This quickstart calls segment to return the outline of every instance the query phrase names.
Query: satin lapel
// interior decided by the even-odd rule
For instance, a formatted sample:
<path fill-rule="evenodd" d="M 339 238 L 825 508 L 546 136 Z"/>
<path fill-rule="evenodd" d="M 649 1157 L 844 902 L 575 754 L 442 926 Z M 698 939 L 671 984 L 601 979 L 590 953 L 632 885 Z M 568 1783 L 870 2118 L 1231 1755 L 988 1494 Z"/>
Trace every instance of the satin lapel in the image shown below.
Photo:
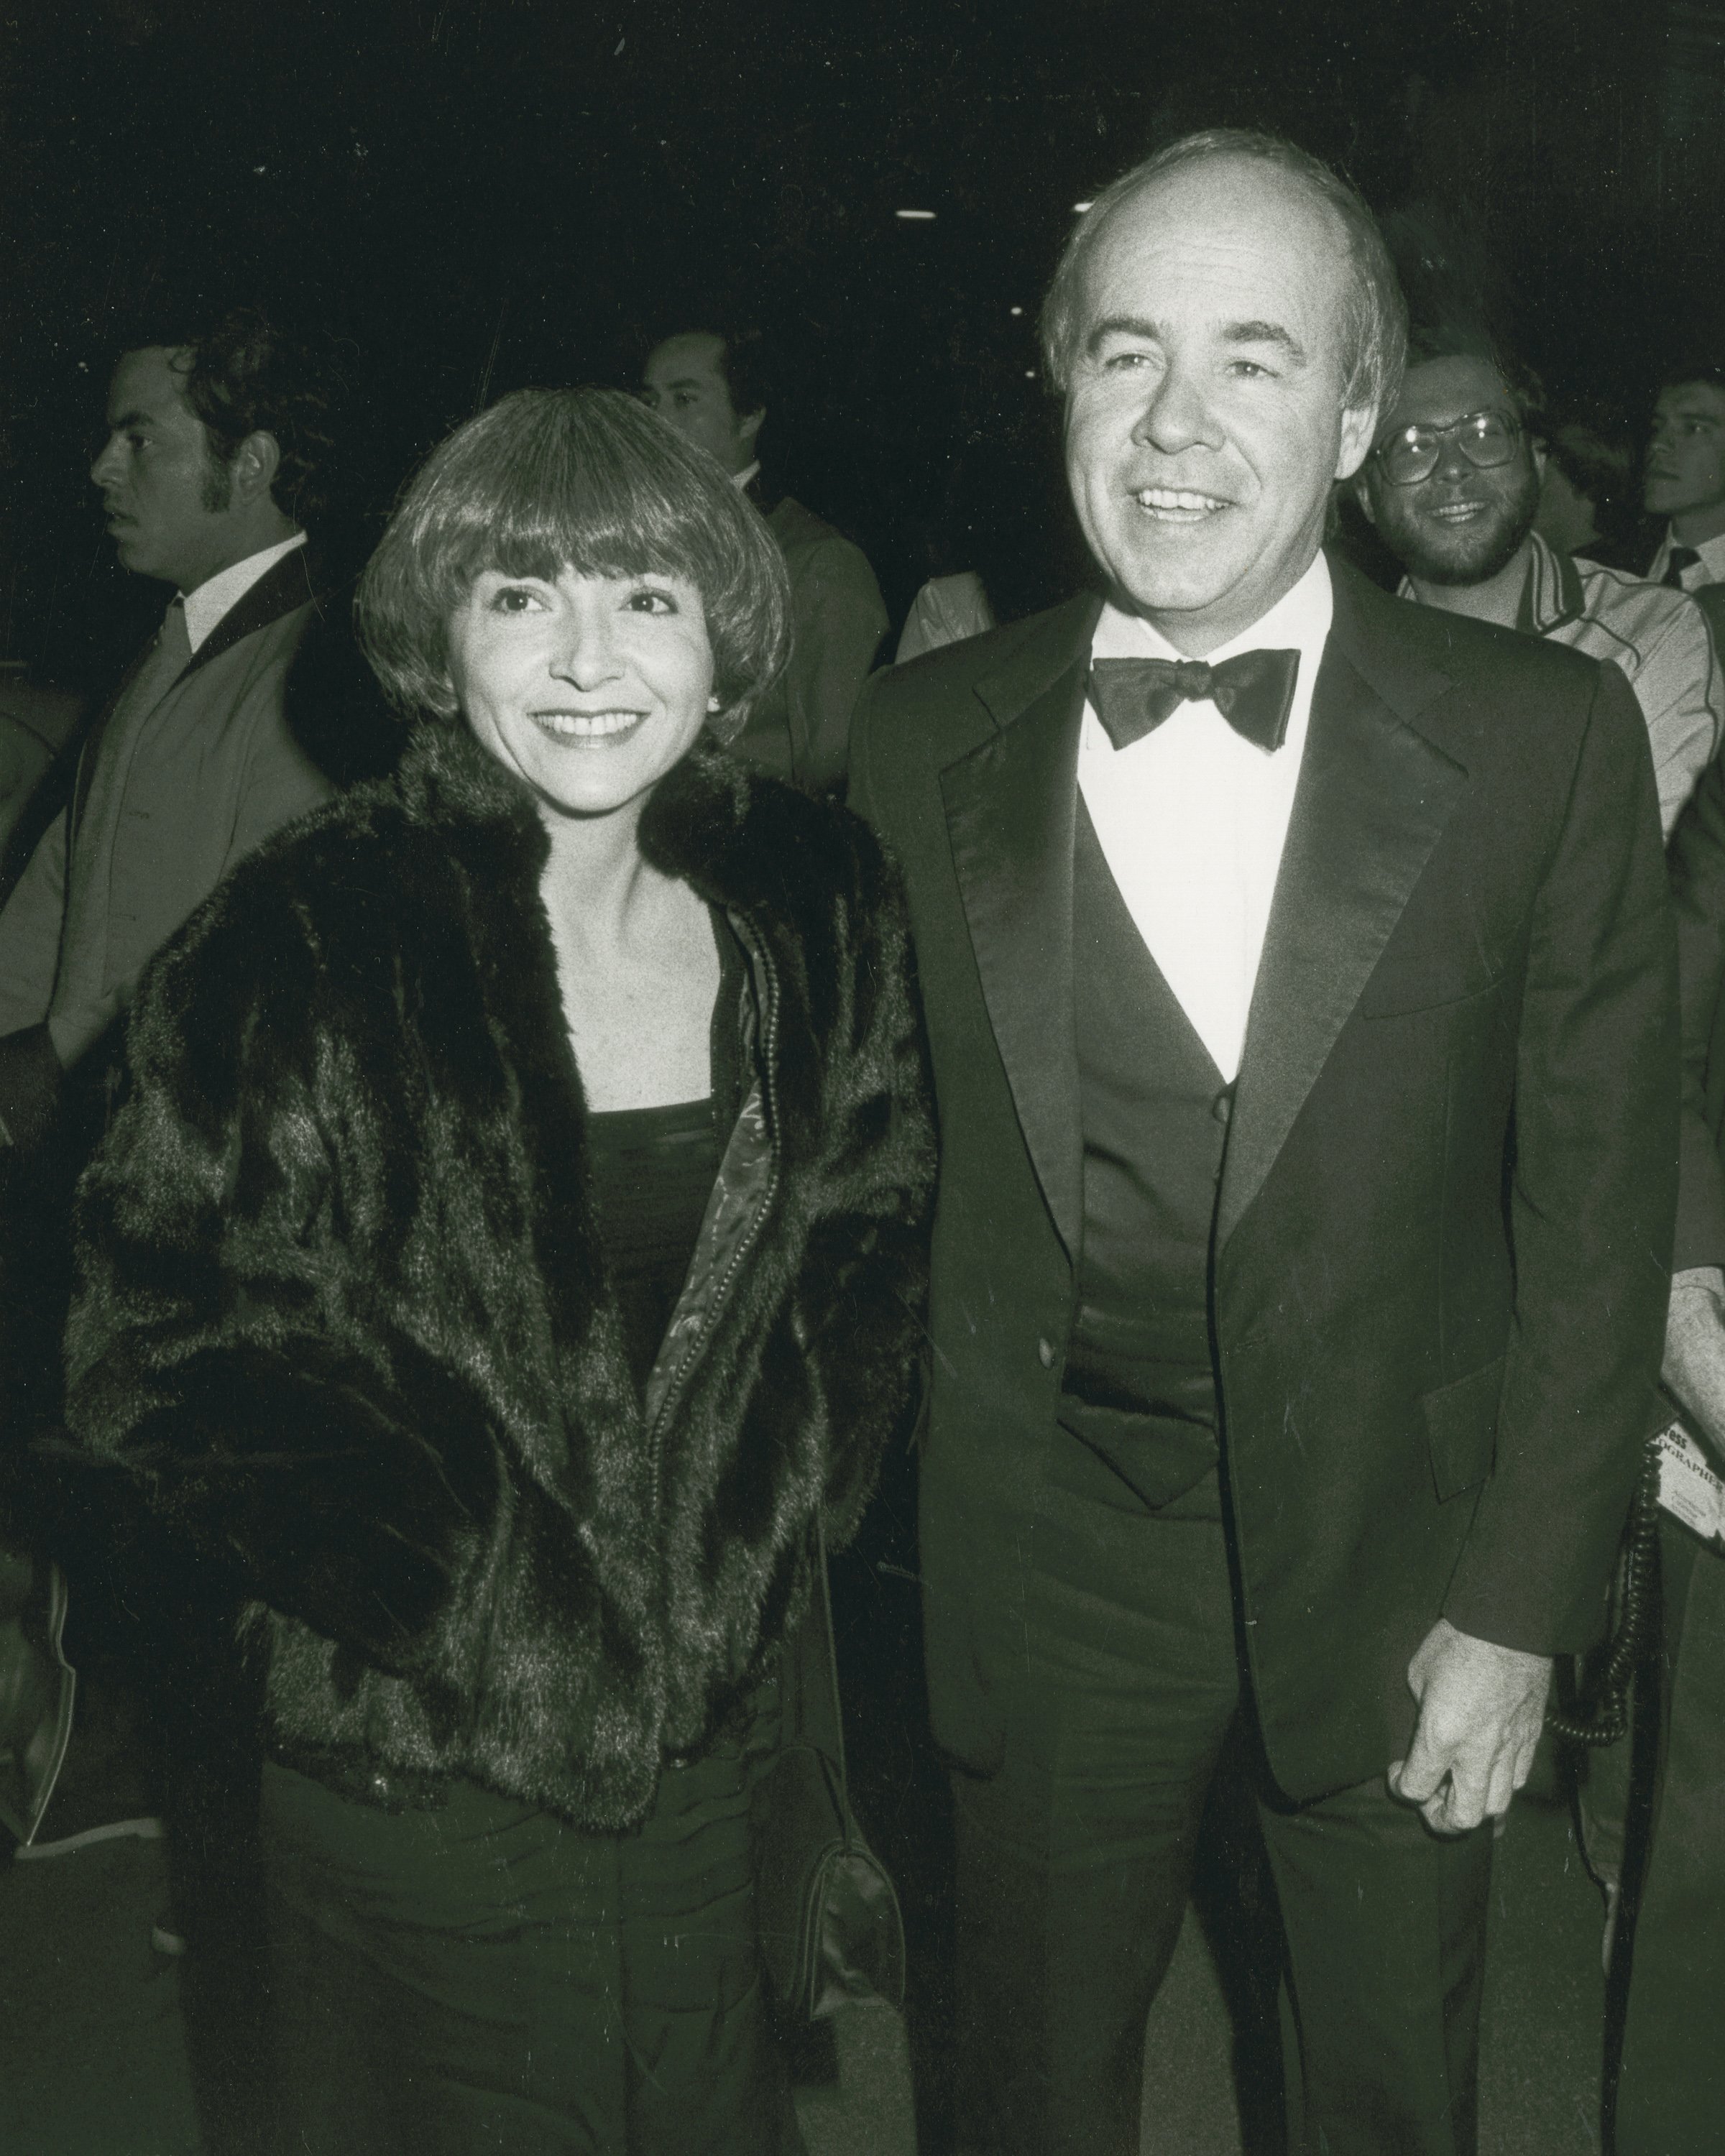
<path fill-rule="evenodd" d="M 1097 606 L 1083 603 L 1061 611 L 1039 654 L 1025 654 L 1010 670 L 978 685 L 978 693 L 1001 722 L 1000 730 L 942 773 L 950 847 L 987 1009 L 1025 1140 L 1054 1224 L 1076 1262 L 1082 1219 L 1082 1147 L 1073 998 L 1072 873 L 1077 761 L 1086 663 Z"/>
<path fill-rule="evenodd" d="M 297 547 L 275 563 L 224 614 L 193 657 L 185 673 L 195 672 L 254 633 L 318 597 L 320 589 L 317 571 L 309 547 Z"/>
<path fill-rule="evenodd" d="M 1362 659 L 1380 686 L 1394 680 L 1359 635 L 1354 610 L 1338 581 L 1337 622 L 1321 665 L 1307 743 L 1249 1019 L 1218 1206 L 1217 1248 L 1225 1241 L 1254 1200 L 1403 911 L 1466 779 L 1466 769 L 1403 716 L 1449 686 L 1441 675 L 1409 675 L 1394 709 L 1355 660 Z M 1412 604 L 1377 598 L 1378 607 Z"/>

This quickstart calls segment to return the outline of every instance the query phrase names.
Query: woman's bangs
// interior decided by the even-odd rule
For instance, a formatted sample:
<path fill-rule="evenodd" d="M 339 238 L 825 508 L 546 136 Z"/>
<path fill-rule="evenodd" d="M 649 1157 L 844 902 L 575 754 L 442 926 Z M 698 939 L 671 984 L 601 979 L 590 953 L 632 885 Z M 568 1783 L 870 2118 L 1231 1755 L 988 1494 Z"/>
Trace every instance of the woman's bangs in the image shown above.
<path fill-rule="evenodd" d="M 609 459 L 557 455 L 561 442 L 541 459 L 520 459 L 484 501 L 470 507 L 449 555 L 450 581 L 464 590 L 484 572 L 553 582 L 564 572 L 595 577 L 675 576 L 704 589 L 712 567 L 700 525 L 637 470 L 621 469 Z"/>

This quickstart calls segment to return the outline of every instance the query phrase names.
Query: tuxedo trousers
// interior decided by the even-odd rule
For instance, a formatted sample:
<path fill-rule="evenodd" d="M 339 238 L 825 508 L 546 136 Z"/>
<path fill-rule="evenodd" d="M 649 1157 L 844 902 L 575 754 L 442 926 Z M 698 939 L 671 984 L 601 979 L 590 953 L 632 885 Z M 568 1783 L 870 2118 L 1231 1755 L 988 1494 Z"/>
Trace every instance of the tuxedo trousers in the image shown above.
<path fill-rule="evenodd" d="M 1251 1712 L 1242 1684 L 1229 1558 L 1214 1479 L 1153 1515 L 1081 1444 L 1061 1432 L 1024 1551 L 1026 1624 L 1016 1654 L 1004 1647 L 991 1683 L 1008 1711 L 1004 1765 L 994 1776 L 953 1775 L 957 1861 L 957 2107 L 960 2148 L 992 2156 L 1137 2156 L 1147 2016 L 1175 1947 L 1189 1896 L 1199 1824 L 1219 1759 L 1242 1749 L 1240 1719 Z M 1489 1828 L 1440 1839 L 1378 1780 L 1298 1808 L 1260 1779 L 1255 1804 L 1281 1911 L 1298 2056 L 1286 2062 L 1290 2086 L 1300 2087 L 1291 2146 L 1306 2156 L 1464 2156 L 1476 2148 L 1477 2039 L 1492 1837 Z"/>

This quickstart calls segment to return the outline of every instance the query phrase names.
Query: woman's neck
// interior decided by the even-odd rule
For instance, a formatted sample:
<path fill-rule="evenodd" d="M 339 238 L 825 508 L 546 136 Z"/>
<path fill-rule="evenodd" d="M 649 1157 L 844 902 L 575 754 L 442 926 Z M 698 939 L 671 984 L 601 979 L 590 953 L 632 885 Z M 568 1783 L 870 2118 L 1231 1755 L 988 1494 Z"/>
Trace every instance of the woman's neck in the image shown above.
<path fill-rule="evenodd" d="M 552 812 L 546 815 L 551 849 L 542 877 L 542 889 L 553 912 L 561 915 L 584 942 L 616 945 L 624 939 L 630 920 L 644 899 L 656 894 L 663 880 L 644 860 L 638 844 L 641 805 L 631 803 L 629 809 L 604 817 L 574 818 Z"/>

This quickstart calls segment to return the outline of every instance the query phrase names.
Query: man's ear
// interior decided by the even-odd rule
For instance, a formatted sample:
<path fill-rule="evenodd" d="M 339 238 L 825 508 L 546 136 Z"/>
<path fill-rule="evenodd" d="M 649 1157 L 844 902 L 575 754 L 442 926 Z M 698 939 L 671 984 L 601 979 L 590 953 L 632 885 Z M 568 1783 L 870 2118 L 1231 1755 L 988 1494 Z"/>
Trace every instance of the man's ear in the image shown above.
<path fill-rule="evenodd" d="M 1530 449 L 1536 475 L 1543 482 L 1549 453 L 1545 443 L 1536 439 L 1530 441 Z"/>
<path fill-rule="evenodd" d="M 239 500 L 249 506 L 268 495 L 280 467 L 280 450 L 275 436 L 265 430 L 256 430 L 241 442 L 228 467 L 231 485 Z"/>
<path fill-rule="evenodd" d="M 743 444 L 753 454 L 755 449 L 756 440 L 767 415 L 764 406 L 752 413 L 737 418 L 737 430 Z"/>
<path fill-rule="evenodd" d="M 1365 470 L 1363 465 L 1352 478 L 1351 488 L 1354 499 L 1368 521 L 1376 530 L 1377 521 L 1371 498 L 1370 484 Z"/>
<path fill-rule="evenodd" d="M 1373 407 L 1343 409 L 1335 478 L 1346 480 L 1360 470 L 1373 444 L 1378 416 Z"/>

